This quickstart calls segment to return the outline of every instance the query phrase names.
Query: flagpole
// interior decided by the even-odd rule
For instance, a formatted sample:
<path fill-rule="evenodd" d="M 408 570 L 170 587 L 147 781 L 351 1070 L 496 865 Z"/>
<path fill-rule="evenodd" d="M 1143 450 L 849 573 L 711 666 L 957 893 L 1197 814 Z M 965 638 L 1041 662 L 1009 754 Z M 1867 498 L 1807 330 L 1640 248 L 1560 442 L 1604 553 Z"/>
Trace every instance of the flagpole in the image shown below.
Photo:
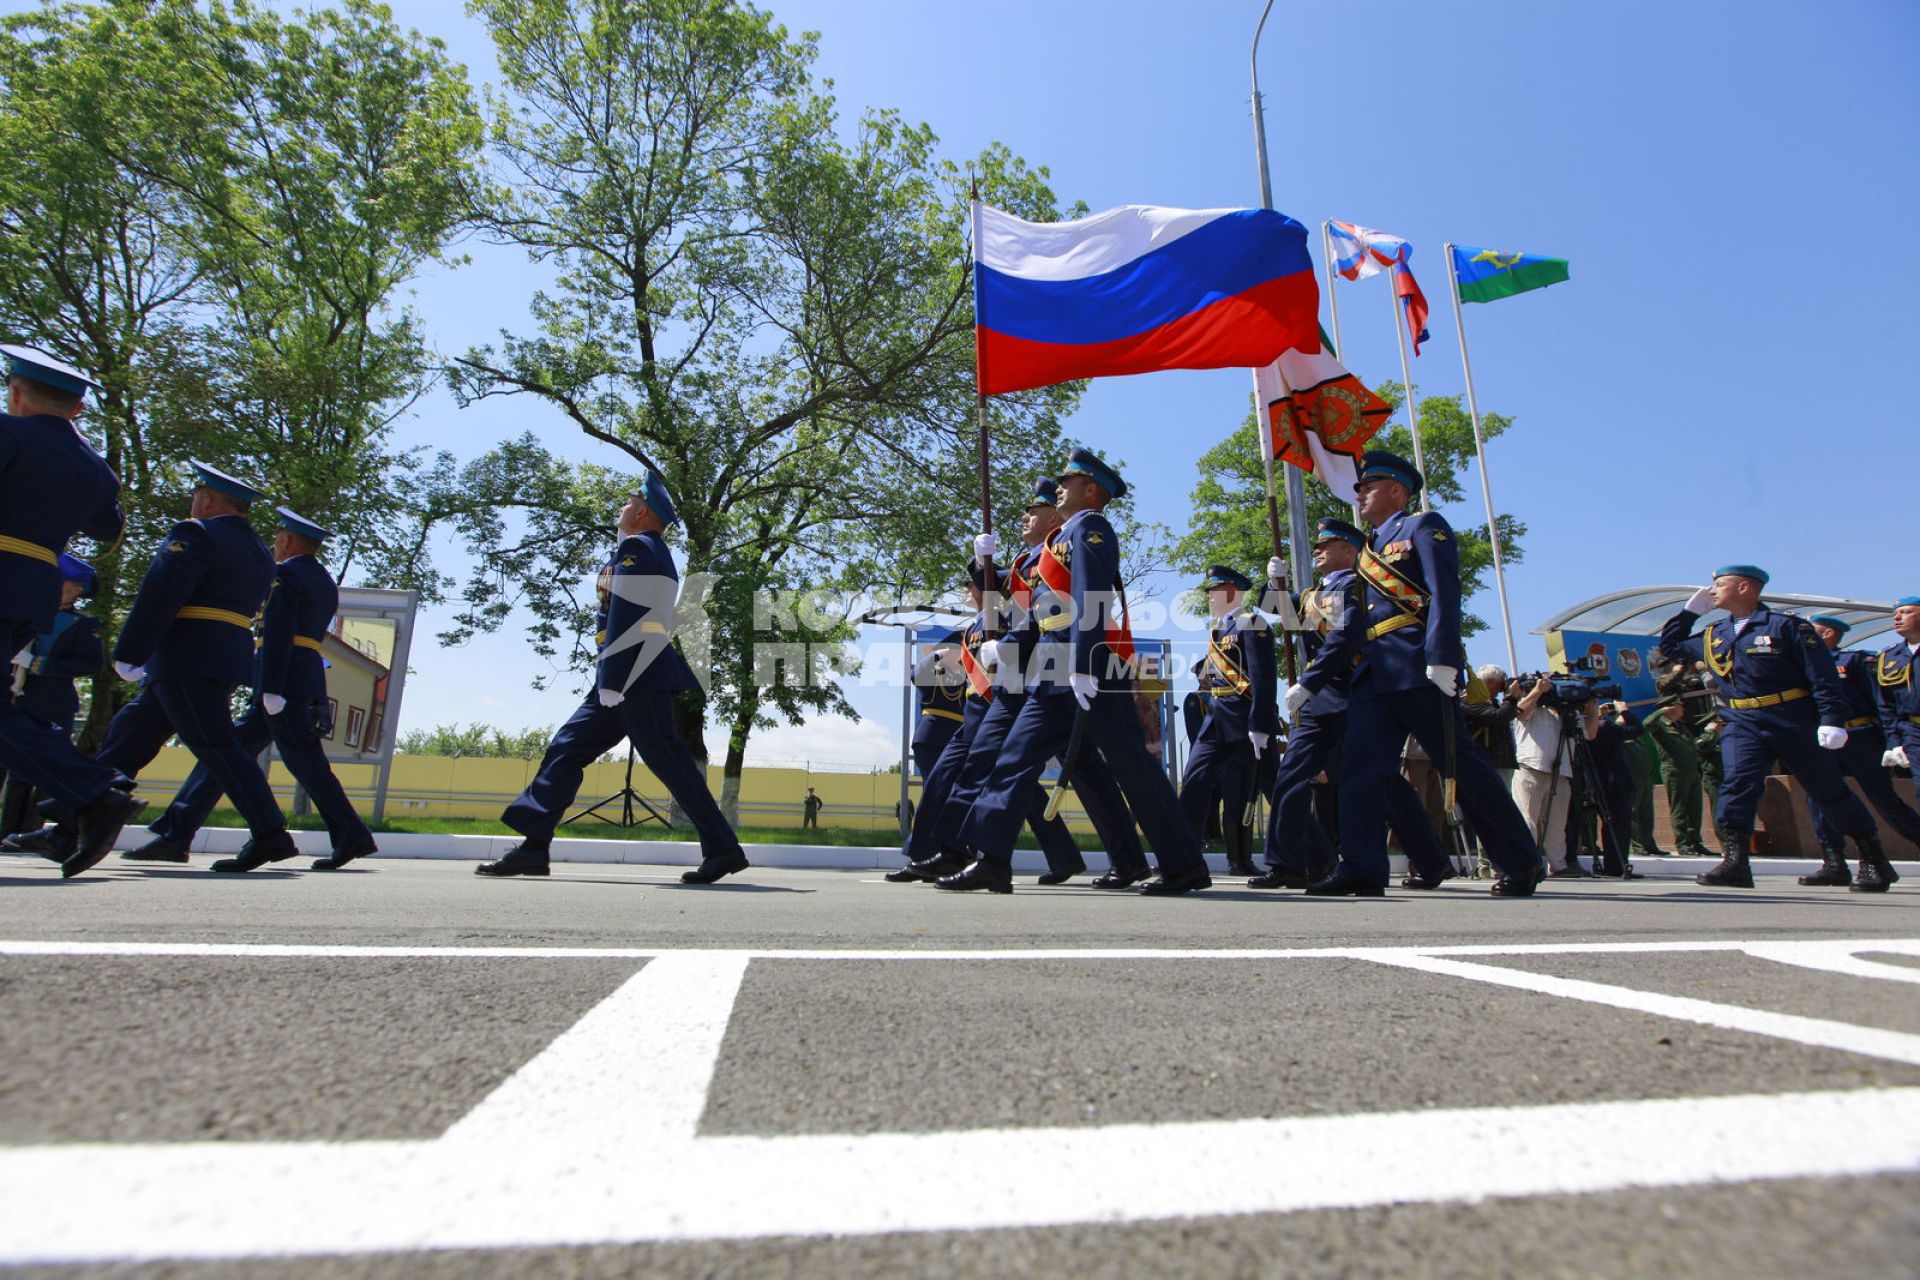
<path fill-rule="evenodd" d="M 982 533 L 992 535 L 992 515 L 990 482 L 988 412 L 988 395 L 977 388 L 978 461 L 981 487 L 982 513 L 981 517 Z M 998 604 L 996 586 L 998 581 L 993 559 L 990 555 L 982 566 L 983 635 L 989 640 L 995 637 Z M 977 335 L 979 322 L 979 279 L 981 208 L 976 183 L 970 189 L 970 228 L 972 241 Z M 980 386 L 985 386 L 983 358 L 976 335 L 977 378 Z"/>
<path fill-rule="evenodd" d="M 1411 377 L 1406 328 L 1402 321 L 1405 306 L 1394 285 L 1395 277 L 1393 272 L 1388 272 L 1389 285 L 1388 293 L 1394 314 L 1394 326 L 1398 342 L 1406 404 L 1411 427 L 1415 463 L 1424 478 L 1426 473 L 1417 407 Z M 1423 512 L 1431 510 L 1429 487 L 1423 484 L 1420 495 L 1420 505 Z"/>
<path fill-rule="evenodd" d="M 1288 556 L 1291 578 L 1296 589 L 1305 582 L 1307 535 L 1306 500 L 1303 474 L 1299 468 L 1288 463 L 1285 470 L 1285 484 L 1288 506 L 1289 547 Z M 1257 171 L 1263 208 L 1274 208 L 1272 195 L 1262 101 L 1258 83 L 1257 54 L 1260 37 L 1274 0 L 1268 0 L 1254 37 L 1250 60 Z M 1275 502 L 1271 457 L 1267 465 L 1269 502 Z M 1277 512 L 1274 521 L 1277 536 Z M 1276 540 L 1276 555 L 1280 551 Z"/>
<path fill-rule="evenodd" d="M 1322 223 L 1323 239 L 1323 248 L 1326 264 L 1327 288 L 1335 356 L 1344 360 L 1344 351 L 1337 300 L 1335 258 L 1330 232 L 1330 219 Z"/>
<path fill-rule="evenodd" d="M 1452 242 L 1444 245 L 1451 294 L 1480 472 L 1497 588 L 1509 658 L 1509 671 L 1518 671 L 1519 667 L 1506 588 L 1501 544 L 1492 500 L 1480 417 L 1471 369 Z"/>

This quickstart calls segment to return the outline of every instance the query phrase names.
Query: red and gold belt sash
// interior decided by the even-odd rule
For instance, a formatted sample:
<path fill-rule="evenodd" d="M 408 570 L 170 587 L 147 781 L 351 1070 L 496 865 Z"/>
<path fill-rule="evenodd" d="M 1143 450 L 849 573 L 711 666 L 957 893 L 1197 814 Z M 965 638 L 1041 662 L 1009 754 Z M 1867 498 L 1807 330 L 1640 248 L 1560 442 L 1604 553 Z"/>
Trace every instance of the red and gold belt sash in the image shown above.
<path fill-rule="evenodd" d="M 1380 557 L 1370 547 L 1361 550 L 1357 571 L 1363 580 L 1409 616 L 1417 617 L 1424 613 L 1431 594 Z"/>
<path fill-rule="evenodd" d="M 1073 575 L 1067 562 L 1068 544 L 1057 529 L 1047 540 L 1034 563 L 1040 581 L 1063 602 L 1071 602 Z M 1104 630 L 1104 639 L 1110 651 L 1124 662 L 1131 662 L 1135 652 L 1123 598 L 1121 602 L 1122 616 L 1118 625 L 1110 624 Z M 1069 612 L 1040 621 L 1042 631 L 1058 630 L 1072 622 Z M 1120 584 L 1116 581 L 1113 585 L 1117 592 Z"/>

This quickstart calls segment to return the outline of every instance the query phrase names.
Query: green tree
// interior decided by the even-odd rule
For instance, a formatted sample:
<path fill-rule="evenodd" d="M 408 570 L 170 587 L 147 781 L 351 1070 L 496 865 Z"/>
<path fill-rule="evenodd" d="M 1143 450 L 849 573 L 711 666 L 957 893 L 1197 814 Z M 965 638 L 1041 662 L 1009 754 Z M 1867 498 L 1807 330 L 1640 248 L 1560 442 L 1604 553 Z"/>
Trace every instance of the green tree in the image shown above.
<path fill-rule="evenodd" d="M 442 756 L 458 758 L 499 758 L 529 761 L 540 759 L 553 738 L 553 729 L 532 727 L 517 731 L 505 730 L 477 723 L 464 726 L 456 724 L 439 725 L 427 730 L 411 730 L 401 736 L 396 746 L 401 754 Z"/>
<path fill-rule="evenodd" d="M 1193 510 L 1192 527 L 1166 550 L 1166 558 L 1180 571 L 1197 575 L 1214 563 L 1243 565 L 1258 576 L 1272 552 L 1265 501 L 1265 480 L 1256 420 L 1251 413 L 1241 426 L 1199 460 L 1200 477 L 1190 494 Z M 1422 398 L 1419 412 L 1427 487 L 1434 507 L 1441 508 L 1466 500 L 1463 478 L 1475 455 L 1471 418 L 1457 395 Z M 1493 559 L 1485 522 L 1457 529 L 1463 598 L 1484 587 Z M 1310 477 L 1306 486 L 1309 526 L 1323 516 L 1352 519 L 1351 507 Z M 1503 512 L 1499 516 L 1503 556 L 1509 564 L 1521 561 L 1526 524 Z M 1406 425 L 1392 421 L 1374 440 L 1374 446 L 1413 457 L 1412 434 Z M 1491 412 L 1482 417 L 1482 434 L 1490 441 L 1511 429 L 1512 420 Z M 1406 389 L 1398 382 L 1385 382 L 1373 389 L 1398 412 L 1405 403 Z M 1475 634 L 1488 624 L 1467 612 L 1462 620 L 1464 634 Z M 1282 530 L 1289 526 L 1285 487 L 1278 494 Z"/>
<path fill-rule="evenodd" d="M 471 0 L 493 34 L 508 95 L 491 107 L 497 179 L 480 208 L 486 232 L 553 269 L 553 286 L 532 298 L 530 329 L 458 359 L 451 384 L 464 403 L 500 394 L 531 397 L 620 458 L 621 472 L 572 467 L 527 437 L 470 465 L 442 511 L 459 526 L 479 562 L 452 637 L 499 625 L 524 605 L 535 647 L 548 652 L 584 628 L 585 582 L 607 547 L 616 502 L 641 467 L 658 469 L 678 501 L 685 572 L 709 578 L 711 691 L 687 695 L 678 706 L 681 734 L 697 751 L 709 715 L 729 730 L 722 805 L 730 805 L 752 730 L 818 711 L 849 711 L 832 683 L 767 683 L 753 664 L 757 645 L 835 646 L 853 633 L 845 612 L 754 614 L 761 592 L 817 587 L 923 592 L 951 587 L 962 571 L 964 537 L 978 524 L 966 172 L 937 156 L 932 130 L 871 111 L 843 138 L 832 101 L 812 89 L 813 36 L 792 38 L 767 15 L 730 0 Z M 1059 455 L 1058 422 L 1078 392 L 1063 388 L 996 400 L 993 422 L 1000 520 L 1010 522 L 1036 462 Z M 971 162 L 983 197 L 1031 217 L 1059 216 L 1045 176 L 996 146 Z"/>

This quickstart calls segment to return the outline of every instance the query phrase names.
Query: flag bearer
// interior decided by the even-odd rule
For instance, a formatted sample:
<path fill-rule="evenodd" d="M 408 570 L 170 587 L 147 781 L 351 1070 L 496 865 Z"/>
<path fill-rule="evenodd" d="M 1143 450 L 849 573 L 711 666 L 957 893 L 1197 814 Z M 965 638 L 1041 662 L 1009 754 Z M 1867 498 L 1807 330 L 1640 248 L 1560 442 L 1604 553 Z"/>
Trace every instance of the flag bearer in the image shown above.
<path fill-rule="evenodd" d="M 1216 795 L 1224 804 L 1223 831 L 1226 838 L 1229 875 L 1253 876 L 1250 814 L 1258 762 L 1278 728 L 1274 638 L 1263 617 L 1242 610 L 1252 580 L 1231 566 L 1213 565 L 1201 585 L 1213 618 L 1202 684 L 1208 696 L 1209 710 L 1193 745 L 1179 791 L 1186 818 L 1197 832 L 1204 829 L 1207 810 Z"/>

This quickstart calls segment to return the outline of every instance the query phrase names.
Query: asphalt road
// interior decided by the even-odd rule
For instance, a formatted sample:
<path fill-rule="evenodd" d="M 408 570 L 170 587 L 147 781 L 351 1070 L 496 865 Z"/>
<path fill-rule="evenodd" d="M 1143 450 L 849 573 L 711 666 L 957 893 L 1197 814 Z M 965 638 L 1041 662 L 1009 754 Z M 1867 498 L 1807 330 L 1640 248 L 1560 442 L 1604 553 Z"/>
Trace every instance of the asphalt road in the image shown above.
<path fill-rule="evenodd" d="M 1549 885 L 1534 901 L 1492 900 L 1473 882 L 1375 900 L 1317 900 L 1230 887 L 1169 901 L 1023 883 L 1012 897 L 950 895 L 849 872 L 756 870 L 708 889 L 678 885 L 676 868 L 563 864 L 548 881 L 483 882 L 460 863 L 373 860 L 346 874 L 116 868 L 64 883 L 48 863 L 0 860 L 0 1265 L 47 1276 L 1263 1276 L 1920 1276 L 1920 876 L 1880 898 L 1778 883 L 1744 894 L 1673 880 Z"/>

